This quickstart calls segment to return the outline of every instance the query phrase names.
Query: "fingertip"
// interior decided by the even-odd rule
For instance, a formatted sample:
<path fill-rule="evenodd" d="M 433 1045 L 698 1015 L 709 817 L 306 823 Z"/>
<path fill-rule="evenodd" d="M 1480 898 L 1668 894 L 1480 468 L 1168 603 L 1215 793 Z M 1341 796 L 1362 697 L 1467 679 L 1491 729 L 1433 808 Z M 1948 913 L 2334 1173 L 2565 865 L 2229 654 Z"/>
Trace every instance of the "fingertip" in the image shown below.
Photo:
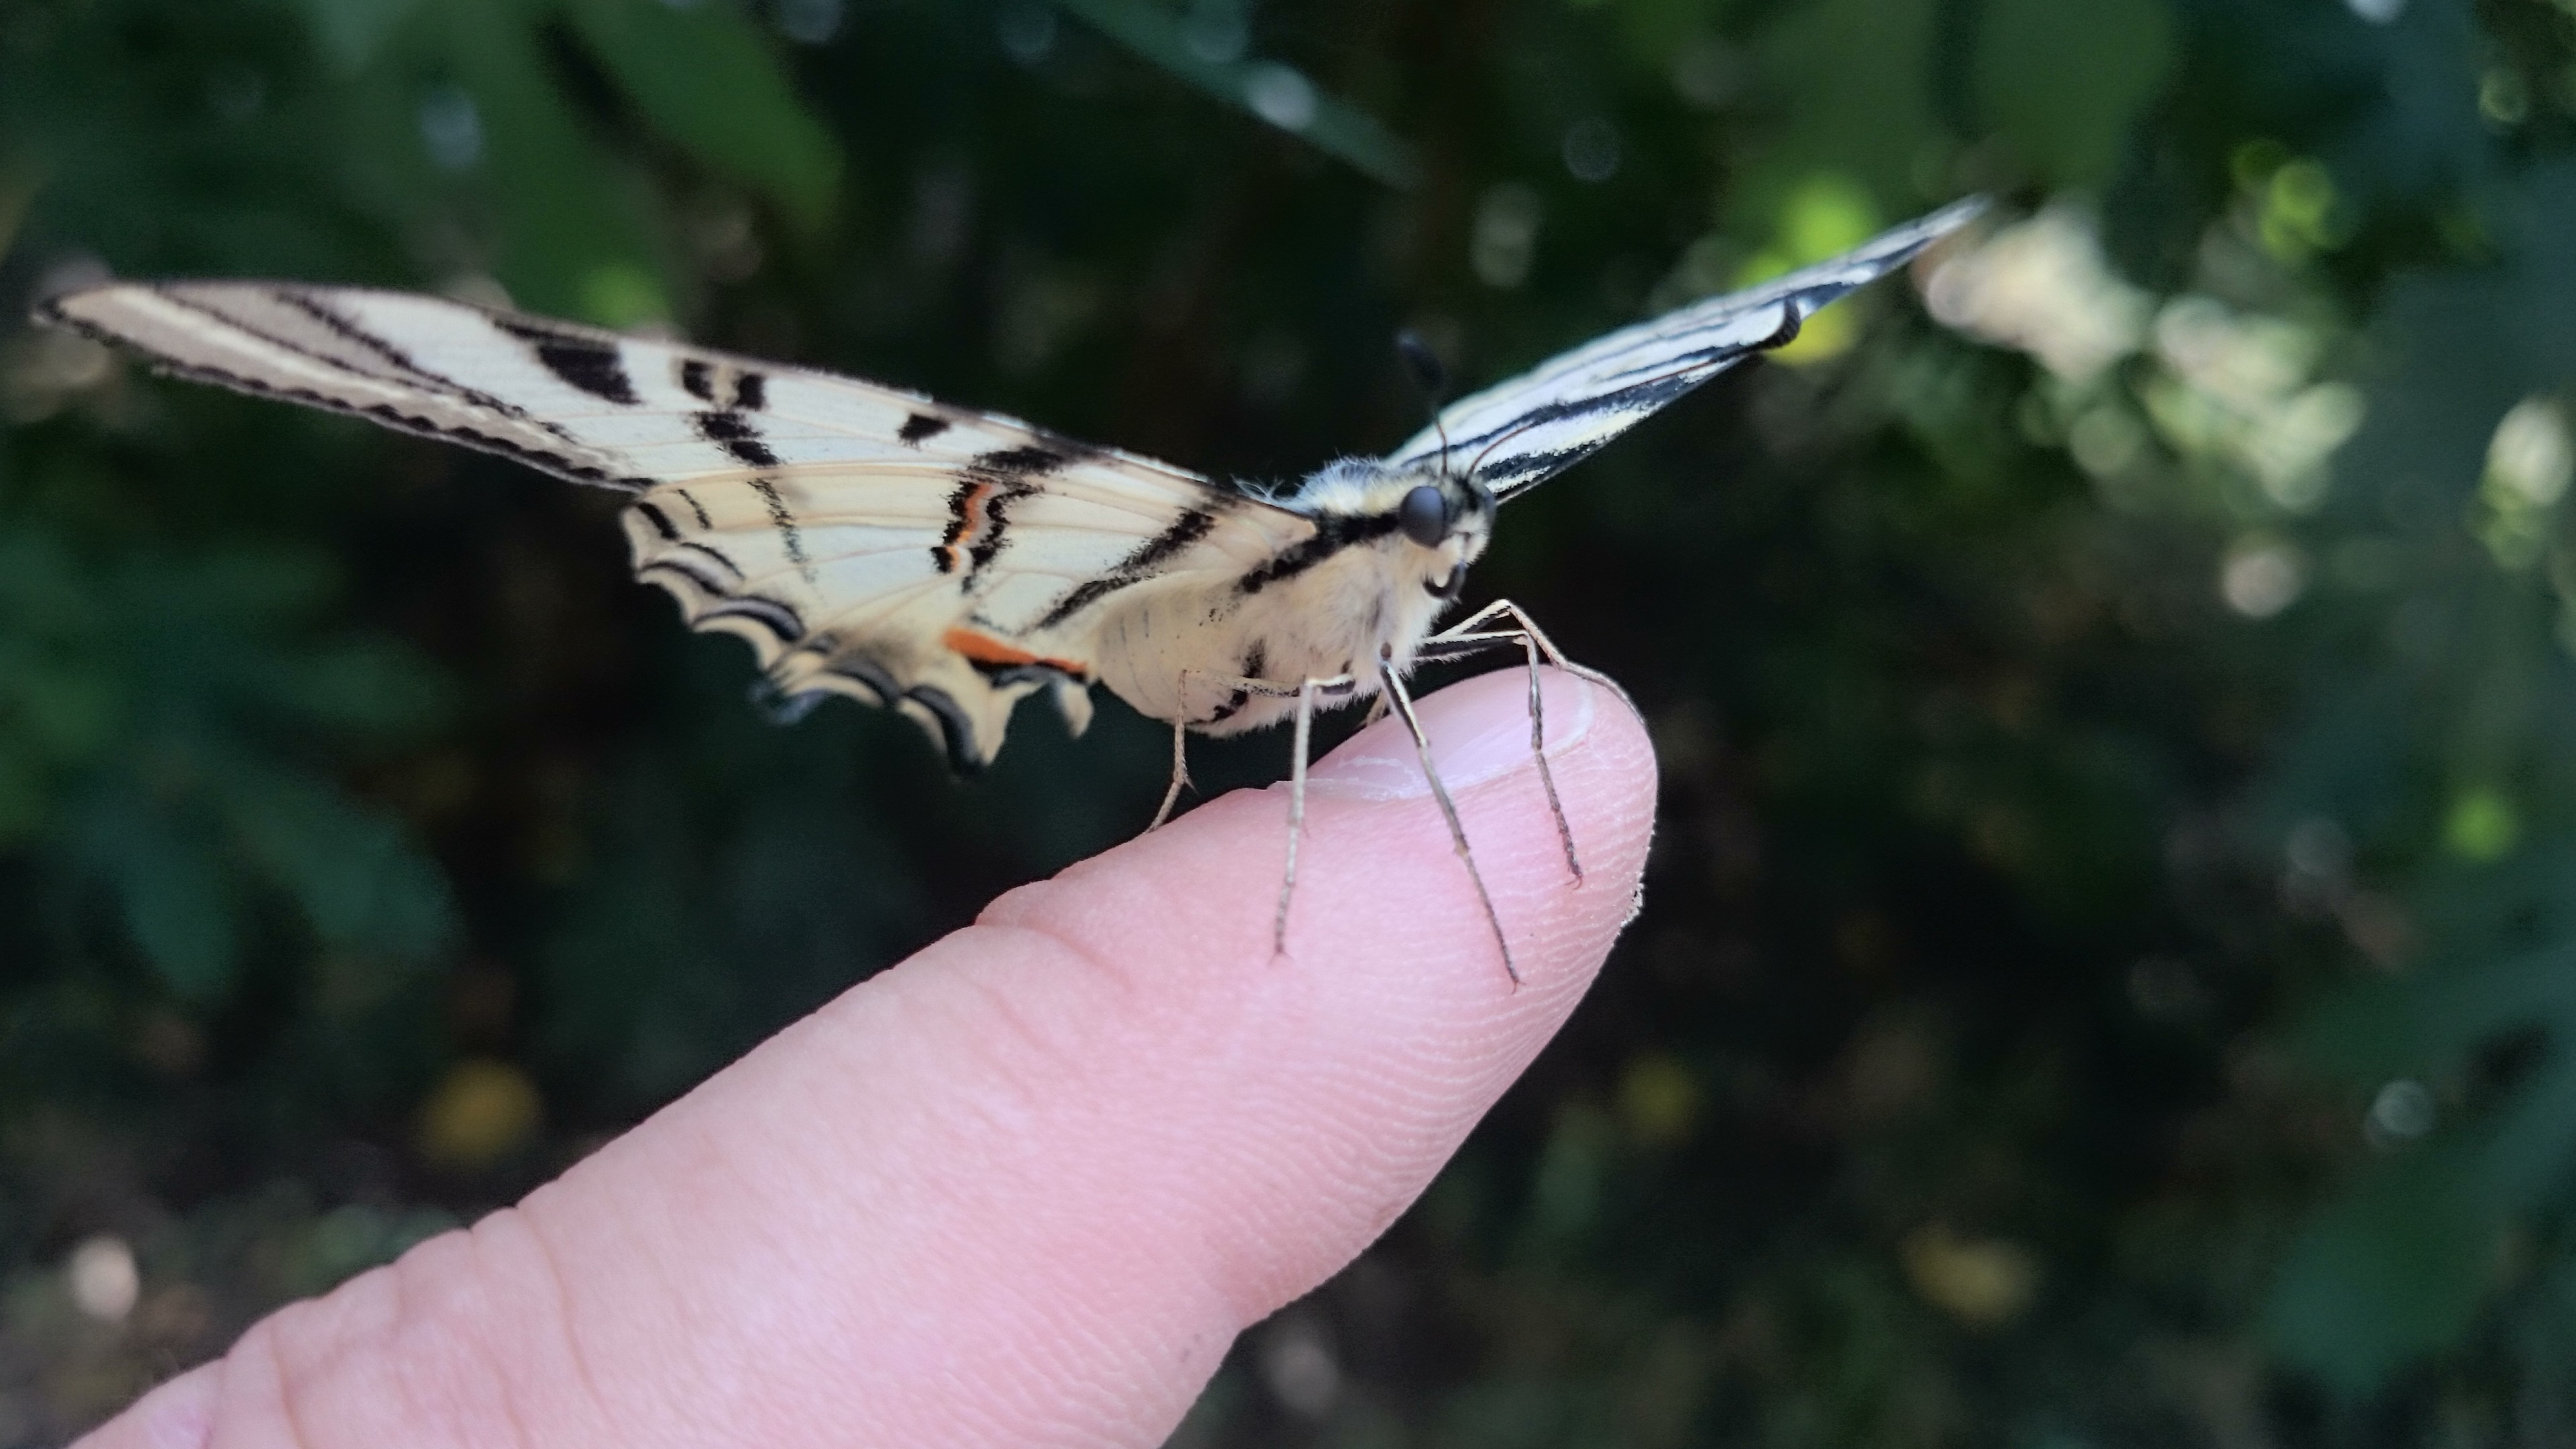
<path fill-rule="evenodd" d="M 1489 890 L 1526 982 L 1580 991 L 1618 930 L 1631 916 L 1655 807 L 1655 756 L 1642 720 L 1616 685 L 1553 668 L 1539 670 L 1547 768 L 1533 749 L 1530 674 L 1519 669 L 1493 671 L 1421 697 L 1414 706 L 1436 771 L 1453 801 L 1476 868 Z M 1355 989 L 1396 974 L 1449 981 L 1475 1010 L 1508 985 L 1492 930 L 1406 723 L 1391 713 L 1348 739 L 1312 766 L 1284 960 L 1306 964 L 1318 990 Z M 1228 968 L 1273 965 L 1275 911 L 1286 870 L 1290 784 L 1284 778 L 1265 789 L 1231 792 L 1154 832 L 996 900 L 981 920 L 1057 932 L 1090 956 L 1116 959 L 1147 974 L 1221 985 L 1243 979 Z M 1552 780 L 1563 809 L 1562 827 L 1545 786 Z"/>
<path fill-rule="evenodd" d="M 1306 1292 L 1356 1255 L 1421 1192 L 1467 1133 L 1573 1011 L 1634 911 L 1653 820 L 1656 765 L 1644 725 L 1617 690 L 1560 670 L 1541 672 L 1550 768 L 1586 873 L 1574 880 L 1531 746 L 1528 673 L 1507 669 L 1424 696 L 1416 709 L 1520 968 L 1515 984 L 1401 718 L 1380 720 L 1315 767 L 1284 956 L 1274 950 L 1273 921 L 1287 850 L 1287 785 L 1223 796 L 1157 832 L 997 902 L 985 919 L 1062 941 L 1078 959 L 1114 964 L 1121 1004 L 1105 1016 L 1068 1005 L 1042 982 L 1023 1011 L 1061 1023 L 1121 1016 L 1149 1025 L 1120 1045 L 1192 1084 L 1160 1109 L 1159 1141 L 1194 1144 L 1212 1269 L 1247 1322 Z"/>

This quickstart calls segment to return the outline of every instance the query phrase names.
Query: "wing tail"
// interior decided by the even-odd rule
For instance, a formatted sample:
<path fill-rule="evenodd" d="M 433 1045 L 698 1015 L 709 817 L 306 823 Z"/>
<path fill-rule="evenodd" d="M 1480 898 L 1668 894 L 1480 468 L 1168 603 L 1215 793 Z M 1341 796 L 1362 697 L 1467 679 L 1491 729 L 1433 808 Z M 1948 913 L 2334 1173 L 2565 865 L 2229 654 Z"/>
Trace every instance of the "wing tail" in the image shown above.
<path fill-rule="evenodd" d="M 474 308 L 433 298 L 258 282 L 117 283 L 56 298 L 37 309 L 40 320 L 142 351 L 163 371 L 237 390 L 366 418 L 381 425 L 508 456 L 566 479 L 632 492 L 650 483 L 620 468 L 612 454 L 590 446 L 535 411 L 443 368 L 436 354 L 500 342 L 504 320 Z"/>

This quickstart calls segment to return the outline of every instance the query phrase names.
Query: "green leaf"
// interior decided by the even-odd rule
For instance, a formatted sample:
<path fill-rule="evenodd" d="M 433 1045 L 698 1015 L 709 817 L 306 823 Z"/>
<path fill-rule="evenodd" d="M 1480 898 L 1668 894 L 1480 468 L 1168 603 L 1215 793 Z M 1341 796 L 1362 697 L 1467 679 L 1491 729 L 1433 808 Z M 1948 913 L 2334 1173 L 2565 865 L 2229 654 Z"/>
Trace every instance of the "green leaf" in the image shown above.
<path fill-rule="evenodd" d="M 0 744 L 0 846 L 14 845 L 41 831 L 49 820 L 52 802 L 44 775 L 36 762 L 23 753 Z"/>
<path fill-rule="evenodd" d="M 1769 235 L 1791 197 L 1817 175 L 1834 174 L 1854 178 L 1891 215 L 1910 214 L 1916 207 L 1915 170 L 1925 148 L 1944 136 L 1934 96 L 1939 0 L 1817 0 L 1781 10 L 1755 41 L 1753 72 L 1763 77 L 1765 90 L 1796 102 L 1781 107 L 1786 122 L 1761 138 L 1740 185 L 1730 187 L 1730 213 L 1740 236 Z"/>
<path fill-rule="evenodd" d="M 341 72 L 355 74 L 373 60 L 397 26 L 416 8 L 419 0 L 297 0 L 326 56 Z"/>
<path fill-rule="evenodd" d="M 415 849 L 398 821 L 361 808 L 335 789 L 316 781 L 245 769 L 230 776 L 231 818 L 253 857 L 289 892 L 318 932 L 328 941 L 410 960 L 426 959 L 447 945 L 456 930 L 452 903 L 438 866 Z"/>
<path fill-rule="evenodd" d="M 2494 264 L 2421 270 L 2395 278 L 2375 325 L 2378 354 L 2395 360 L 2371 393 L 2362 430 L 2339 454 L 2339 494 L 2368 507 L 2386 507 L 2388 498 L 2401 495 L 2453 516 L 2484 474 L 2487 447 L 2504 413 L 2530 393 L 2576 379 L 2576 163 L 2558 161 L 2534 167 L 2510 189 L 2489 198 L 2505 252 Z"/>
<path fill-rule="evenodd" d="M 1275 62 L 1255 60 L 1220 62 L 1203 58 L 1188 46 L 1179 20 L 1168 11 L 1134 0 L 1057 0 L 1060 5 L 1151 64 L 1214 97 L 1301 138 L 1392 188 L 1411 188 L 1419 177 L 1419 164 L 1411 148 L 1361 108 L 1324 92 L 1302 73 Z"/>
<path fill-rule="evenodd" d="M 2306 1058 L 2342 1080 L 2366 1087 L 2396 1076 L 2445 1077 L 2461 1069 L 2471 1053 L 2503 1032 L 2537 1021 L 2560 1019 L 2576 1025 L 2576 946 L 2561 944 L 2508 960 L 2465 968 L 2427 969 L 2404 979 L 2367 981 L 2336 994 L 2309 1014 L 2296 1037 Z"/>
<path fill-rule="evenodd" d="M 584 316 L 613 325 L 638 319 L 597 317 L 588 310 L 594 276 L 607 267 L 658 275 L 651 231 L 626 188 L 616 184 L 617 164 L 589 141 L 543 60 L 533 17 L 509 0 L 450 0 L 433 11 L 441 20 L 435 48 L 480 114 L 485 149 L 480 169 L 500 206 L 498 274 L 518 303 L 538 312 Z"/>
<path fill-rule="evenodd" d="M 86 856 L 114 893 L 126 931 L 164 981 L 181 996 L 202 1001 L 218 996 L 231 982 L 238 964 L 237 912 L 219 851 L 202 830 L 184 828 L 179 821 L 132 794 L 118 793 L 90 801 L 79 831 Z"/>
<path fill-rule="evenodd" d="M 2314 1373 L 2339 1393 L 2358 1396 L 2406 1364 L 2454 1343 L 2473 1321 L 2493 1278 L 2501 1221 L 2481 1198 L 2468 1143 L 2448 1143 L 2383 1164 L 2358 1187 L 2314 1217 L 2292 1245 L 2269 1297 L 2263 1324 L 2266 1336 L 2287 1362 Z"/>
<path fill-rule="evenodd" d="M 124 721 L 124 703 L 110 674 L 93 663 L 65 663 L 35 658 L 15 665 L 11 678 L 0 680 L 0 716 L 42 753 L 59 761 L 87 760 L 106 748 Z"/>
<path fill-rule="evenodd" d="M 842 170 L 842 156 L 831 133 L 805 108 L 768 46 L 738 11 L 723 4 L 672 5 L 656 0 L 568 0 L 566 14 L 584 41 L 649 122 L 712 169 L 759 191 L 801 230 L 816 231 L 827 221 Z"/>
<path fill-rule="evenodd" d="M 2485 1136 L 2478 1179 L 2485 1201 L 2498 1208 L 2517 1211 L 2531 1207 L 2564 1182 L 2571 1154 L 2576 1152 L 2576 1051 L 2567 1048 L 2568 1028 L 2576 1024 L 2576 1002 L 2566 999 L 2573 991 L 2562 993 L 2552 1035 L 2559 1044 L 2550 1061 L 2520 1088 Z"/>
<path fill-rule="evenodd" d="M 1984 5 L 1975 68 L 1976 122 L 2002 136 L 2050 184 L 2062 187 L 2101 184 L 2117 162 L 2140 108 L 2160 93 L 2173 58 L 2171 15 L 2161 0 L 2091 0 L 2075 5 L 2060 0 L 1991 0 Z"/>
<path fill-rule="evenodd" d="M 440 675 L 412 649 L 385 639 L 364 639 L 318 650 L 298 664 L 288 685 L 290 705 L 312 723 L 358 735 L 382 737 L 411 733 L 432 726 L 447 713 L 448 692 Z"/>

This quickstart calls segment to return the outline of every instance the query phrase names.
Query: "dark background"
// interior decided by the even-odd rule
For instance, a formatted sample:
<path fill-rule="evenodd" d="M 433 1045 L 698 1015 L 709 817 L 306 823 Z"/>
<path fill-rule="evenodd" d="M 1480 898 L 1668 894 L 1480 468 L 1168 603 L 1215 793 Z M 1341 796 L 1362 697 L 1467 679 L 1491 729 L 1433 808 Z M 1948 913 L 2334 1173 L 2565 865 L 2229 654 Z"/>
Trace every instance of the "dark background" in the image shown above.
<path fill-rule="evenodd" d="M 630 584 L 608 500 L 485 458 L 175 384 L 13 320 L 42 292 L 113 273 L 266 275 L 438 289 L 860 372 L 1208 469 L 1275 478 L 1397 442 L 1420 417 L 1388 339 L 1417 326 L 1476 384 L 1658 308 L 1821 256 L 1971 189 L 2003 204 L 1965 254 L 1847 301 L 1789 358 L 1730 376 L 1510 510 L 1469 602 L 1508 592 L 1646 708 L 1666 772 L 1647 906 L 1579 1015 L 1416 1210 L 1344 1277 L 1247 1337 L 1181 1436 L 1190 1445 L 2487 1446 L 2576 1442 L 2576 668 L 2576 557 L 2559 391 L 2576 371 L 2576 17 L 2544 0 L 1010 0 L 0 0 L 0 1446 L 51 1442 L 224 1343 L 248 1320 L 515 1196 L 790 1019 L 1031 879 L 1139 829 L 1162 783 L 1164 736 L 1113 703 L 1078 748 L 1034 709 L 989 777 L 953 784 L 910 724 L 841 704 L 779 729 L 748 707 L 749 651 L 683 631 L 662 595 Z M 1211 784 L 1275 779 L 1282 738 L 1206 750 Z"/>

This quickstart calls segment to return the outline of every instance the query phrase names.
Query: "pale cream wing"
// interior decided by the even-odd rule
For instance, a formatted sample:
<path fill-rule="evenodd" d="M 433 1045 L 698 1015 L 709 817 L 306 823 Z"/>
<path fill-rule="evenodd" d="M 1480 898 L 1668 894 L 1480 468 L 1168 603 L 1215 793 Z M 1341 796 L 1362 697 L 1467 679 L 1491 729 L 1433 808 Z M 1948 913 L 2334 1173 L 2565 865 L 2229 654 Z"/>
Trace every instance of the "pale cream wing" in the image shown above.
<path fill-rule="evenodd" d="M 793 701 L 837 692 L 905 712 L 931 731 L 961 769 L 977 769 L 998 751 L 1012 706 L 1029 692 L 1051 686 L 1077 726 L 1086 717 L 1097 613 L 1127 587 L 1178 572 L 1245 573 L 1314 535 L 1308 519 L 1176 467 L 864 381 L 409 294 L 256 282 L 117 283 L 53 299 L 40 318 L 139 349 L 171 373 L 337 411 L 516 458 L 550 474 L 631 494 L 625 521 L 639 575 L 677 596 L 690 623 L 748 639 L 779 694 Z"/>

